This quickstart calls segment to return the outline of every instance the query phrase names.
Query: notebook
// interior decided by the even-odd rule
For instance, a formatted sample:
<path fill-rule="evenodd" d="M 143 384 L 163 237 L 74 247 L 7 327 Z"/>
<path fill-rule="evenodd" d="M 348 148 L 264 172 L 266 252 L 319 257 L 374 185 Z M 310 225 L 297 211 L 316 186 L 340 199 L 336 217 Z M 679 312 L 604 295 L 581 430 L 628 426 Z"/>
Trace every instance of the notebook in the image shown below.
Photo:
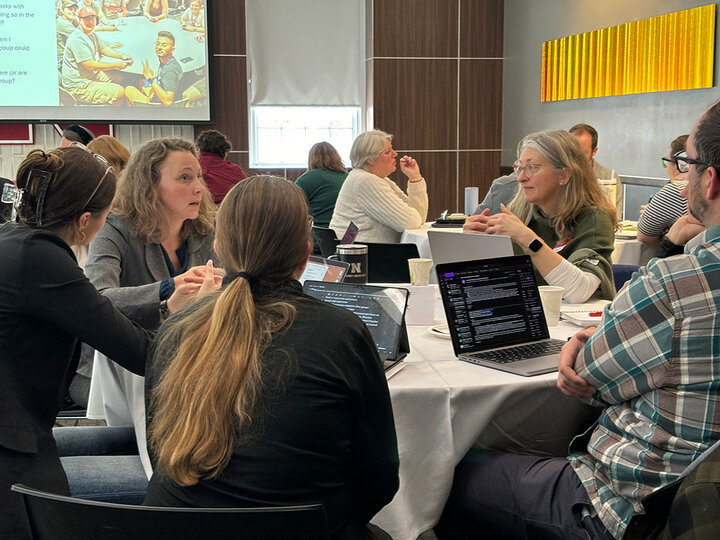
<path fill-rule="evenodd" d="M 335 282 L 342 282 L 349 268 L 349 263 L 310 255 L 304 271 L 298 281 L 302 284 L 308 280 Z"/>
<path fill-rule="evenodd" d="M 524 376 L 529 376 L 556 371 L 558 367 L 558 353 L 565 341 L 550 338 L 530 257 L 526 255 L 441 264 L 437 266 L 438 281 L 454 351 L 460 360 Z"/>
<path fill-rule="evenodd" d="M 366 325 L 371 333 L 388 378 L 402 367 L 401 361 L 408 354 L 410 349 L 404 317 L 407 304 L 408 289 L 357 284 L 321 282 L 307 280 L 303 286 L 304 292 L 310 296 L 349 310 L 357 315 Z"/>
<path fill-rule="evenodd" d="M 511 256 L 513 255 L 512 241 L 509 236 L 468 233 L 460 233 L 428 230 L 428 239 L 432 260 L 435 265 L 461 261 Z"/>

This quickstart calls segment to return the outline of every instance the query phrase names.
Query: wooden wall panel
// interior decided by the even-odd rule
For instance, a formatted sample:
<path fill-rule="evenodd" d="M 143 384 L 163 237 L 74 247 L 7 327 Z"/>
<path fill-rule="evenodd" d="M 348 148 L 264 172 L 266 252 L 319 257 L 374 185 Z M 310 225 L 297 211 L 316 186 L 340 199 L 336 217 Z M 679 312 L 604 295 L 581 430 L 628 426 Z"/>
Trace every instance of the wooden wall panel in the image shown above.
<path fill-rule="evenodd" d="M 504 0 L 462 0 L 460 10 L 460 57 L 499 58 L 503 56 L 504 8 Z"/>
<path fill-rule="evenodd" d="M 448 57 L 457 55 L 458 7 L 458 0 L 382 0 L 374 2 L 374 33 L 373 53 L 375 57 Z"/>
<path fill-rule="evenodd" d="M 483 60 L 473 59 L 460 61 L 460 86 L 459 145 L 460 149 L 498 149 L 502 147 L 502 60 Z"/>
<path fill-rule="evenodd" d="M 501 156 L 501 152 L 481 151 L 483 152 L 459 152 L 459 184 L 457 205 L 459 209 L 464 208 L 464 187 L 479 187 L 479 201 L 483 200 L 493 180 L 500 176 L 499 172 Z"/>
<path fill-rule="evenodd" d="M 456 152 L 412 152 L 412 156 L 417 160 L 423 175 L 427 180 L 429 203 L 428 220 L 435 220 L 443 210 L 448 209 L 452 212 L 456 209 L 456 188 L 457 166 Z M 397 171 L 390 176 L 404 191 L 407 186 L 407 177 L 400 171 L 399 166 Z M 401 155 L 405 150 L 401 148 L 397 150 Z"/>
<path fill-rule="evenodd" d="M 212 125 L 195 125 L 195 135 L 206 129 L 215 129 L 227 135 L 232 142 L 234 150 L 248 152 L 248 116 L 246 75 L 247 71 L 246 60 L 244 56 L 233 57 L 227 56 L 214 56 L 211 79 L 213 114 L 215 121 Z"/>
<path fill-rule="evenodd" d="M 375 59 L 374 64 L 374 127 L 392 133 L 396 138 L 395 145 L 410 149 L 437 150 L 455 149 L 456 145 L 457 87 L 457 62 L 453 60 L 393 60 Z"/>
<path fill-rule="evenodd" d="M 245 0 L 213 0 L 210 14 L 212 23 L 211 46 L 211 54 L 225 54 L 246 55 L 246 39 Z"/>

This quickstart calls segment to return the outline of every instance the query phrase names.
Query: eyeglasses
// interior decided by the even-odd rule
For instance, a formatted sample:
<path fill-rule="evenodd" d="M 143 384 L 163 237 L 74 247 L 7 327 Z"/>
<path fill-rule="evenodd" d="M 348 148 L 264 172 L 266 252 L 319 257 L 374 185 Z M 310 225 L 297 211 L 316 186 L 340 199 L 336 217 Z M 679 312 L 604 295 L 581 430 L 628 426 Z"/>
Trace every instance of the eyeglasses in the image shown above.
<path fill-rule="evenodd" d="M 677 156 L 686 156 L 686 153 L 684 151 L 680 151 L 673 154 L 670 158 L 662 157 L 661 160 L 663 168 L 667 168 L 668 164 L 672 163 L 673 164 L 680 169 L 680 165 L 677 160 Z M 679 172 L 687 172 L 687 170 L 682 170 Z"/>
<path fill-rule="evenodd" d="M 529 178 L 536 174 L 537 172 L 543 165 L 533 163 L 523 166 L 519 163 L 521 162 L 516 161 L 513 166 L 513 170 L 516 176 L 520 176 L 519 175 L 522 170 L 527 178 Z"/>
<path fill-rule="evenodd" d="M 684 173 L 689 172 L 691 165 L 702 166 L 708 168 L 713 166 L 705 162 L 695 159 L 687 157 L 686 152 L 682 152 L 674 156 L 679 170 Z"/>
<path fill-rule="evenodd" d="M 95 188 L 92 192 L 90 196 L 87 200 L 82 207 L 83 208 L 87 207 L 99 189 L 102 184 L 108 173 L 112 171 L 114 175 L 114 169 L 104 157 L 98 154 L 93 153 L 89 148 L 83 144 L 78 142 L 73 142 L 71 145 L 82 149 L 94 156 L 97 161 L 106 168 L 104 173 L 98 182 Z"/>
<path fill-rule="evenodd" d="M 314 218 L 312 215 L 308 215 L 308 220 L 309 226 L 312 230 L 312 228 L 314 225 Z"/>

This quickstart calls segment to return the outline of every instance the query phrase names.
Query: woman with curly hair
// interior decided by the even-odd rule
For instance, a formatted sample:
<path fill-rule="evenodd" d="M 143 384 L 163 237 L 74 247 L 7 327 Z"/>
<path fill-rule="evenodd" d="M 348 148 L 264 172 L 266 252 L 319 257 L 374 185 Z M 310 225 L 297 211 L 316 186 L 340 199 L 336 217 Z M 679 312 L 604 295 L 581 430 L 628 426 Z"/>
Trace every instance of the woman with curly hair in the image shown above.
<path fill-rule="evenodd" d="M 173 291 L 187 283 L 203 283 L 207 261 L 213 257 L 213 235 L 215 208 L 202 177 L 195 147 L 192 142 L 177 137 L 150 141 L 141 147 L 131 158 L 121 177 L 112 212 L 90 247 L 85 272 L 94 286 L 129 318 L 147 329 L 155 329 L 175 306 L 171 305 Z M 109 425 L 134 425 L 140 453 L 147 475 L 152 474 L 145 444 L 145 414 L 143 398 L 143 381 L 106 358 L 96 354 L 93 376 L 99 379 Z M 90 402 L 94 401 L 95 383 L 92 383 Z M 215 268 L 219 282 L 222 271 Z"/>

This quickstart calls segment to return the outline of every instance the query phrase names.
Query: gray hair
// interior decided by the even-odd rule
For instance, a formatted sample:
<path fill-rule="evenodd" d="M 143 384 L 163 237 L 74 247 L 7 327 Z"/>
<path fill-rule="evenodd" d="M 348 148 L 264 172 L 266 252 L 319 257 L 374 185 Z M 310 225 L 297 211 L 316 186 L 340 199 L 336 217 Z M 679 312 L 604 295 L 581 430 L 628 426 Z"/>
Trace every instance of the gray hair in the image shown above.
<path fill-rule="evenodd" d="M 392 141 L 392 135 L 376 129 L 377 130 L 368 131 L 361 133 L 354 141 L 350 153 L 350 158 L 352 167 L 367 170 L 368 163 L 377 159 L 383 151 L 385 146 L 385 141 Z"/>

